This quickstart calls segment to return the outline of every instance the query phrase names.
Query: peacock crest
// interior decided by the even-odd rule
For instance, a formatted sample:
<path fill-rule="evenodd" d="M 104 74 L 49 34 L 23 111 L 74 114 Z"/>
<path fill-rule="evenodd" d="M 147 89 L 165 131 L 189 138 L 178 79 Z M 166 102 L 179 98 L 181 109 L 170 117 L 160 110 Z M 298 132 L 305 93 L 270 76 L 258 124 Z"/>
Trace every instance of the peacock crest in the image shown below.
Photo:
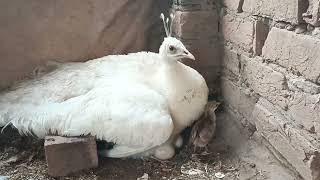
<path fill-rule="evenodd" d="M 170 19 L 167 17 L 166 19 L 163 13 L 161 13 L 160 18 L 162 19 L 164 27 L 167 37 L 171 37 L 172 35 L 172 31 L 173 21 L 175 16 L 174 16 L 172 12 L 170 15 Z M 170 25 L 169 27 L 169 23 L 170 21 Z"/>

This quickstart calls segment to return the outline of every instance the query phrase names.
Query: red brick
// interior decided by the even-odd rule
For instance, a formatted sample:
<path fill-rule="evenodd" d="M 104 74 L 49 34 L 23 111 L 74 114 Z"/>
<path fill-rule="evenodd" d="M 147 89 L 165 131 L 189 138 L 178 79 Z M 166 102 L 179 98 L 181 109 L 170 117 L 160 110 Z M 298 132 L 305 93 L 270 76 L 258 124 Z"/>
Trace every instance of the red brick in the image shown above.
<path fill-rule="evenodd" d="M 98 159 L 96 147 L 96 142 L 94 137 L 72 137 L 50 136 L 45 137 L 45 151 L 46 159 L 48 166 L 48 174 L 54 177 L 65 176 L 77 171 L 92 168 L 98 167 Z"/>
<path fill-rule="evenodd" d="M 292 70 L 301 74 L 307 79 L 313 82 L 320 83 L 320 53 L 319 49 L 320 45 L 320 39 L 318 39 L 308 35 L 297 34 L 286 30 L 276 28 L 272 28 L 264 45 L 262 54 L 264 58 L 282 66 Z"/>

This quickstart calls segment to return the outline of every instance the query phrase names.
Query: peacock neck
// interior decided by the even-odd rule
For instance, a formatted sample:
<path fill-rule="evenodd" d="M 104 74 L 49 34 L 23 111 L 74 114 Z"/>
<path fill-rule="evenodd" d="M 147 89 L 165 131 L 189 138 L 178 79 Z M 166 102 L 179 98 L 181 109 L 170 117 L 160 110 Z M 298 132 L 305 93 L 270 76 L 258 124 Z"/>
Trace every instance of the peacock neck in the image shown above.
<path fill-rule="evenodd" d="M 168 62 L 164 63 L 163 67 L 163 71 L 162 72 L 164 73 L 165 81 L 171 83 L 169 84 L 174 83 L 175 85 L 172 87 L 176 87 L 177 82 L 178 84 L 182 80 L 184 75 L 183 70 L 184 70 L 182 65 L 181 63 L 177 61 L 172 61 L 174 62 Z"/>
<path fill-rule="evenodd" d="M 176 64 L 162 64 L 158 76 L 158 82 L 153 82 L 157 86 L 157 90 L 166 97 L 169 105 L 170 112 L 172 116 L 175 128 L 173 133 L 174 135 L 180 133 L 182 129 L 188 126 L 202 113 L 202 109 L 206 103 L 207 97 L 207 90 L 205 87 L 205 83 L 203 78 L 201 78 L 201 75 L 191 68 L 179 62 L 174 63 Z"/>
<path fill-rule="evenodd" d="M 158 87 L 159 86 L 163 86 L 158 88 L 162 90 L 162 94 L 165 94 L 167 98 L 168 97 L 171 99 L 168 101 L 174 100 L 179 96 L 180 96 L 185 93 L 186 90 L 190 89 L 193 85 L 192 80 L 193 82 L 193 73 L 189 71 L 189 69 L 187 66 L 176 60 L 171 60 L 165 59 L 161 65 L 158 78 L 161 82 L 156 82 Z"/>

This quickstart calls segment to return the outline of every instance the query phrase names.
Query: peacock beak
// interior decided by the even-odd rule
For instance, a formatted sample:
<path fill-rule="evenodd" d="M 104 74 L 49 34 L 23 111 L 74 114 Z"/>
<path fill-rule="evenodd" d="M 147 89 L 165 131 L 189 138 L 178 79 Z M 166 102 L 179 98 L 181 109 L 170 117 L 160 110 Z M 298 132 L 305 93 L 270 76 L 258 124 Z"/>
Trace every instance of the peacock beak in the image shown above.
<path fill-rule="evenodd" d="M 195 60 L 195 58 L 186 48 L 184 51 L 184 57 L 188 59 Z"/>

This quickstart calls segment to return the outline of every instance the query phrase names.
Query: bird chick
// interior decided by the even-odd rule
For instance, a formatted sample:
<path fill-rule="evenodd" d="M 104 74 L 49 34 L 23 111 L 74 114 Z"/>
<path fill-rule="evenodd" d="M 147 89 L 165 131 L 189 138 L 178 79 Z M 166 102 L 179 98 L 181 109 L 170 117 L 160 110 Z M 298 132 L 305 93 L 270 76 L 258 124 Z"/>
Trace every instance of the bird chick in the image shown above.
<path fill-rule="evenodd" d="M 194 145 L 196 147 L 206 147 L 212 138 L 215 132 L 216 124 L 216 118 L 215 111 L 220 104 L 220 102 L 213 101 L 209 101 L 211 102 L 208 102 L 205 108 L 205 110 L 203 114 L 200 118 L 194 125 L 192 128 L 191 133 L 190 139 L 189 143 Z"/>

